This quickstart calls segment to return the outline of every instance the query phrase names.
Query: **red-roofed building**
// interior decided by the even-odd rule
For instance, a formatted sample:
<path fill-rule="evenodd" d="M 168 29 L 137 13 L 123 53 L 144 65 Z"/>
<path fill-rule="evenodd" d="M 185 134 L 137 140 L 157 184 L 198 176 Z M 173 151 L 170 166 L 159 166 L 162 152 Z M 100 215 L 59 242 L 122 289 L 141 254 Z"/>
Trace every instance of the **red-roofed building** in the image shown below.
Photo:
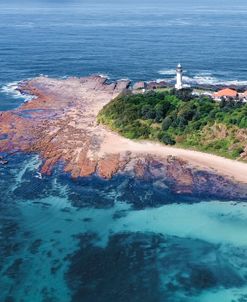
<path fill-rule="evenodd" d="M 216 99 L 220 99 L 221 97 L 232 98 L 236 98 L 238 96 L 238 92 L 236 90 L 228 88 L 224 88 L 226 89 L 223 89 L 213 94 L 213 97 Z"/>

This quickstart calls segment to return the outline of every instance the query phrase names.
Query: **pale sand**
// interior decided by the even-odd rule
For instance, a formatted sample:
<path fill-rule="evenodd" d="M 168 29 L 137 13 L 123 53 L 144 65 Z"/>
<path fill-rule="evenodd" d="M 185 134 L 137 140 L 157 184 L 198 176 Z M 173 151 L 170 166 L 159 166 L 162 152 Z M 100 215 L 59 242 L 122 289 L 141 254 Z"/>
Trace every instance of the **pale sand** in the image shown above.
<path fill-rule="evenodd" d="M 107 134 L 101 146 L 101 150 L 99 155 L 103 156 L 103 154 L 110 153 L 120 153 L 128 151 L 139 154 L 150 154 L 157 155 L 162 157 L 166 157 L 170 155 L 179 157 L 186 160 L 194 166 L 204 169 L 210 169 L 214 170 L 220 174 L 233 178 L 238 181 L 242 182 L 247 183 L 247 164 L 242 162 L 237 161 L 228 159 L 218 156 L 206 153 L 190 150 L 167 146 L 157 143 L 146 141 L 135 141 L 127 139 L 122 137 L 117 134 L 107 131 Z"/>
<path fill-rule="evenodd" d="M 165 158 L 170 155 L 178 157 L 187 161 L 192 165 L 204 169 L 213 169 L 218 173 L 235 179 L 241 182 L 247 183 L 247 164 L 217 156 L 201 152 L 172 147 L 161 144 L 148 141 L 143 142 L 130 140 L 119 135 L 100 125 L 97 126 L 96 117 L 101 108 L 112 99 L 117 96 L 119 92 L 113 91 L 98 83 L 97 79 L 90 79 L 90 82 L 82 83 L 80 79 L 72 78 L 65 80 L 61 80 L 46 78 L 36 78 L 32 82 L 42 88 L 45 93 L 52 96 L 51 106 L 55 105 L 59 106 L 61 100 L 73 100 L 74 104 L 72 108 L 66 110 L 60 119 L 66 121 L 62 124 L 63 130 L 55 137 L 63 149 L 65 154 L 70 154 L 74 164 L 79 160 L 79 154 L 84 152 L 86 139 L 83 133 L 87 133 L 90 137 L 94 136 L 97 140 L 99 144 L 99 149 L 91 146 L 87 152 L 88 157 L 96 160 L 107 154 L 123 154 L 128 151 L 132 152 L 133 156 L 140 154 L 144 155 L 150 154 Z M 50 126 L 47 125 L 45 135 L 49 134 L 53 138 L 55 129 L 60 129 L 61 125 L 57 126 L 56 122 L 50 121 Z M 79 138 L 75 135 L 78 131 L 82 132 Z M 69 125 L 71 129 L 67 129 Z"/>
<path fill-rule="evenodd" d="M 89 127 L 86 126 L 85 117 L 81 125 L 84 129 L 87 128 L 93 132 L 101 138 L 102 142 L 100 147 L 100 151 L 97 151 L 97 157 L 101 157 L 108 153 L 115 154 L 120 153 L 124 153 L 129 151 L 135 154 L 147 154 L 156 155 L 164 158 L 170 156 L 168 155 L 176 156 L 187 161 L 194 166 L 203 169 L 211 169 L 222 175 L 227 176 L 241 182 L 247 183 L 247 164 L 239 161 L 227 159 L 222 157 L 197 151 L 167 146 L 149 141 L 136 141 L 125 138 L 100 125 L 95 125 L 96 117 L 98 113 L 107 102 L 104 95 L 99 91 L 92 93 L 86 92 L 82 90 L 85 97 L 86 94 L 90 105 L 89 107 L 84 108 L 90 115 L 89 122 Z M 73 93 L 75 94 L 75 87 L 73 87 Z M 79 120 L 77 128 L 80 124 Z M 112 98 L 116 96 L 115 94 Z"/>

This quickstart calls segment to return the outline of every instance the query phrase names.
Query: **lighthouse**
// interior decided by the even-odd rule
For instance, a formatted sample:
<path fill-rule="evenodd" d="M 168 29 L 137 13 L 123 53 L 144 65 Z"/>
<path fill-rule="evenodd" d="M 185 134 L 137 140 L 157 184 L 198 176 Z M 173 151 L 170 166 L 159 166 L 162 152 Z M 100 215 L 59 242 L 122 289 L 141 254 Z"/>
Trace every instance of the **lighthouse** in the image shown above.
<path fill-rule="evenodd" d="M 178 64 L 176 70 L 176 83 L 175 88 L 179 90 L 183 88 L 182 78 L 183 70 L 181 64 Z"/>

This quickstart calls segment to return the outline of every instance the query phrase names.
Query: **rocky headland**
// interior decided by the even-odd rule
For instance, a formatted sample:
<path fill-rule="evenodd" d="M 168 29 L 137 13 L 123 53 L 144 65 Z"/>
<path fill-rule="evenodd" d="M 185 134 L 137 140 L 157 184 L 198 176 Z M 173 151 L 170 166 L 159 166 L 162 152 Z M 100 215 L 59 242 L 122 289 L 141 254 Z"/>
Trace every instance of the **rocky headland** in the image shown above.
<path fill-rule="evenodd" d="M 217 156 L 188 150 L 179 149 L 149 142 L 132 141 L 122 137 L 97 123 L 97 115 L 101 108 L 129 87 L 131 81 L 123 80 L 109 83 L 106 78 L 98 76 L 82 78 L 54 79 L 43 77 L 20 83 L 19 90 L 37 97 L 14 110 L 0 113 L 0 155 L 7 154 L 13 154 L 17 152 L 38 153 L 43 161 L 41 173 L 50 175 L 54 167 L 58 162 L 63 164 L 64 170 L 74 178 L 90 176 L 95 174 L 102 178 L 109 179 L 116 175 L 123 174 L 141 180 L 152 182 L 156 188 L 167 189 L 176 194 L 184 194 L 194 196 L 205 196 L 226 199 L 237 199 L 247 200 L 247 164 L 222 158 Z M 0 157 L 1 163 L 8 164 L 4 157 Z"/>

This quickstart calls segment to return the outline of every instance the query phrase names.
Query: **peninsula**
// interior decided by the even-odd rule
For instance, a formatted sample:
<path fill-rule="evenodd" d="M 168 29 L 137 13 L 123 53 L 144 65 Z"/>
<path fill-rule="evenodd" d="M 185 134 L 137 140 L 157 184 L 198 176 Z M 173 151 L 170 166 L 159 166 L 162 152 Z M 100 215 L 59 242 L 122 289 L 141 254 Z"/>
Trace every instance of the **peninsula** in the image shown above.
<path fill-rule="evenodd" d="M 17 152 L 34 153 L 39 154 L 44 162 L 40 173 L 51 174 L 54 167 L 58 162 L 63 163 L 64 171 L 74 178 L 90 176 L 95 174 L 102 178 L 109 179 L 115 175 L 126 174 L 141 180 L 152 181 L 156 188 L 167 188 L 175 194 L 186 194 L 196 196 L 205 196 L 226 199 L 247 199 L 247 163 L 233 160 L 205 153 L 168 146 L 158 143 L 146 141 L 135 141 L 121 136 L 98 122 L 97 117 L 102 108 L 128 88 L 131 82 L 127 80 L 108 82 L 106 78 L 98 76 L 92 76 L 83 78 L 56 79 L 41 77 L 20 83 L 18 90 L 36 96 L 33 100 L 25 103 L 15 110 L 0 113 L 0 156 Z"/>

